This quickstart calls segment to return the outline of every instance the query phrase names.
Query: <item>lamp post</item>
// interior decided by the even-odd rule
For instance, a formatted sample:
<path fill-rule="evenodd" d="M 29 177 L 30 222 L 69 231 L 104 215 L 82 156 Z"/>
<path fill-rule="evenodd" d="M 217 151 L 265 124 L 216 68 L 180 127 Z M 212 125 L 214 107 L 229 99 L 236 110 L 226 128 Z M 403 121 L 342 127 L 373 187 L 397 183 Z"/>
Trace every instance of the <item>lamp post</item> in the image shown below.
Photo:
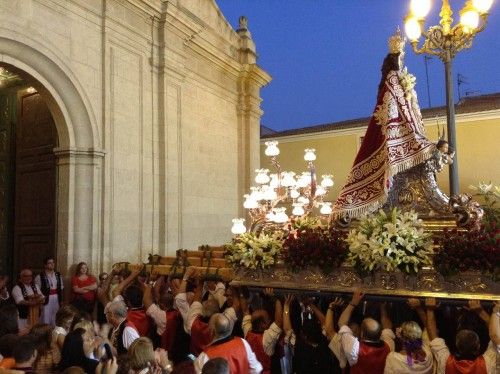
<path fill-rule="evenodd" d="M 409 13 L 405 19 L 405 31 L 411 43 L 415 53 L 433 55 L 439 57 L 443 62 L 445 67 L 447 121 L 448 143 L 455 152 L 454 162 L 449 167 L 450 195 L 455 195 L 459 193 L 458 167 L 455 121 L 455 114 L 453 94 L 452 61 L 456 54 L 462 50 L 470 48 L 475 35 L 485 29 L 489 9 L 492 4 L 493 0 L 467 0 L 460 13 L 460 22 L 453 26 L 452 11 L 448 0 L 442 0 L 439 25 L 431 26 L 428 30 L 424 31 L 425 18 L 430 10 L 431 6 L 431 0 L 411 0 Z M 419 39 L 422 34 L 425 39 L 421 48 L 418 47 Z"/>

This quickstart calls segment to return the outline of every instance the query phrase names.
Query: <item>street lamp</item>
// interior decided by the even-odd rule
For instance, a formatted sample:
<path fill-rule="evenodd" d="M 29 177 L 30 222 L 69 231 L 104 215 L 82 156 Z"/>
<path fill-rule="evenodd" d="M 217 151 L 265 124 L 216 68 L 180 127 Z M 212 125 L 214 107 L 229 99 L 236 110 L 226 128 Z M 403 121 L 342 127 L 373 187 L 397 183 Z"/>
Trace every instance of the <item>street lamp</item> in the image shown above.
<path fill-rule="evenodd" d="M 405 31 L 411 43 L 415 53 L 434 55 L 438 57 L 444 62 L 445 68 L 447 115 L 447 128 L 449 145 L 455 152 L 454 161 L 449 167 L 450 195 L 457 195 L 459 191 L 457 150 L 455 124 L 455 114 L 453 94 L 452 61 L 456 54 L 463 49 L 471 48 L 474 36 L 485 28 L 489 10 L 494 0 L 467 0 L 463 8 L 460 12 L 460 22 L 453 26 L 452 11 L 448 0 L 442 0 L 439 25 L 433 26 L 424 32 L 425 19 L 431 7 L 431 0 L 411 0 L 409 13 L 405 19 Z M 422 48 L 418 49 L 419 39 L 422 34 L 425 39 Z"/>

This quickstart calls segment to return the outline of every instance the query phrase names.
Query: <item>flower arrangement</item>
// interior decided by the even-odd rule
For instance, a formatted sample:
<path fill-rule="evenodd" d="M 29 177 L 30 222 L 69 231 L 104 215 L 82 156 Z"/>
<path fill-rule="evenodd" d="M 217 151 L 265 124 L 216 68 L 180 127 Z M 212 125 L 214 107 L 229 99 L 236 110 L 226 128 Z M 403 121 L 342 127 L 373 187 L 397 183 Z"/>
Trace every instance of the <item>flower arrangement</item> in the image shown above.
<path fill-rule="evenodd" d="M 291 230 L 283 244 L 283 257 L 285 264 L 289 266 L 292 271 L 298 271 L 310 267 L 318 267 L 325 274 L 331 273 L 334 269 L 340 266 L 345 259 L 347 252 L 347 244 L 345 241 L 345 234 L 337 229 L 315 224 L 307 225 L 302 224 L 297 228 Z"/>
<path fill-rule="evenodd" d="M 410 73 L 408 71 L 406 67 L 401 71 L 399 78 L 400 83 L 404 90 L 406 98 L 410 99 L 413 92 L 413 90 L 416 84 L 416 77 Z"/>
<path fill-rule="evenodd" d="M 433 243 L 430 234 L 424 232 L 421 226 L 421 222 L 415 212 L 401 212 L 395 207 L 388 216 L 382 209 L 376 214 L 366 216 L 361 220 L 358 227 L 350 231 L 347 238 L 347 243 L 349 244 L 348 261 L 352 264 L 361 272 L 370 272 L 377 270 L 393 271 L 397 269 L 407 273 L 417 272 L 421 267 L 432 263 Z"/>
<path fill-rule="evenodd" d="M 455 275 L 461 272 L 472 270 L 476 270 L 484 273 L 493 275 L 498 278 L 500 271 L 500 229 L 494 228 L 487 231 L 483 225 L 479 230 L 459 231 L 457 229 L 449 230 L 445 229 L 442 239 L 440 241 L 440 250 L 434 255 L 434 266 L 442 275 Z"/>
<path fill-rule="evenodd" d="M 499 227 L 500 227 L 500 209 L 497 205 L 500 199 L 500 187 L 492 184 L 491 181 L 488 185 L 484 182 L 479 182 L 477 186 L 471 185 L 468 188 L 477 192 L 473 195 L 482 198 L 483 202 L 482 207 L 484 211 L 484 220 L 487 231 L 492 225 L 493 229 Z"/>
<path fill-rule="evenodd" d="M 234 267 L 243 267 L 253 269 L 265 269 L 275 264 L 282 247 L 282 232 L 277 232 L 272 234 L 248 232 L 237 236 L 231 242 L 224 245 L 225 251 L 225 259 Z"/>

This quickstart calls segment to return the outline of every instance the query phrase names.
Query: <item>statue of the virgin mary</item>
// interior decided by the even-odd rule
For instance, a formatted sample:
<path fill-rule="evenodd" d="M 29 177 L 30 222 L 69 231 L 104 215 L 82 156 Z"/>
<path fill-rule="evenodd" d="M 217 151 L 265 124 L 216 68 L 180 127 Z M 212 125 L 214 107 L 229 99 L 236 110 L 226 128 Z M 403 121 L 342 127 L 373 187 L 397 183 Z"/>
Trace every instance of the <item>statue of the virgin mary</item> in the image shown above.
<path fill-rule="evenodd" d="M 403 62 L 405 40 L 399 31 L 389 39 L 389 54 L 385 57 L 382 67 L 382 75 L 378 90 L 377 103 L 364 138 L 346 182 L 334 206 L 332 215 L 336 218 L 342 217 L 355 218 L 374 211 L 386 204 L 399 205 L 405 202 L 413 209 L 416 204 L 426 200 L 428 213 L 434 211 L 451 213 L 448 206 L 449 199 L 436 188 L 435 173 L 427 162 L 436 156 L 436 144 L 426 138 L 416 93 L 414 89 L 415 77 L 407 72 Z M 418 174 L 412 173 L 413 179 L 408 173 L 419 167 Z M 432 178 L 430 182 L 421 179 Z"/>

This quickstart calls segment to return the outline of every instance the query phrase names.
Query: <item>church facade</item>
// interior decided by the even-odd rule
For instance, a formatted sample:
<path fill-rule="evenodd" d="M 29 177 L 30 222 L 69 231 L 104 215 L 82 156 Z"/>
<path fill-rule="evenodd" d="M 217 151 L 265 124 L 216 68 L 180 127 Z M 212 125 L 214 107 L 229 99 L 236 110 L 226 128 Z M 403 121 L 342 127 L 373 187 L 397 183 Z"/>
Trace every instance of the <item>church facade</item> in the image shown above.
<path fill-rule="evenodd" d="M 27 266 L 39 268 L 45 255 L 55 255 L 62 271 L 83 260 L 96 272 L 120 261 L 143 262 L 148 254 L 173 255 L 178 248 L 194 248 L 202 244 L 221 244 L 229 239 L 231 218 L 243 215 L 241 198 L 250 185 L 254 170 L 259 166 L 260 89 L 272 78 L 256 64 L 256 49 L 243 18 L 238 29 L 233 31 L 213 0 L 19 0 L 0 3 L 0 104 L 2 108 L 0 166 L 2 200 L 0 204 L 1 225 L 0 274 Z"/>

